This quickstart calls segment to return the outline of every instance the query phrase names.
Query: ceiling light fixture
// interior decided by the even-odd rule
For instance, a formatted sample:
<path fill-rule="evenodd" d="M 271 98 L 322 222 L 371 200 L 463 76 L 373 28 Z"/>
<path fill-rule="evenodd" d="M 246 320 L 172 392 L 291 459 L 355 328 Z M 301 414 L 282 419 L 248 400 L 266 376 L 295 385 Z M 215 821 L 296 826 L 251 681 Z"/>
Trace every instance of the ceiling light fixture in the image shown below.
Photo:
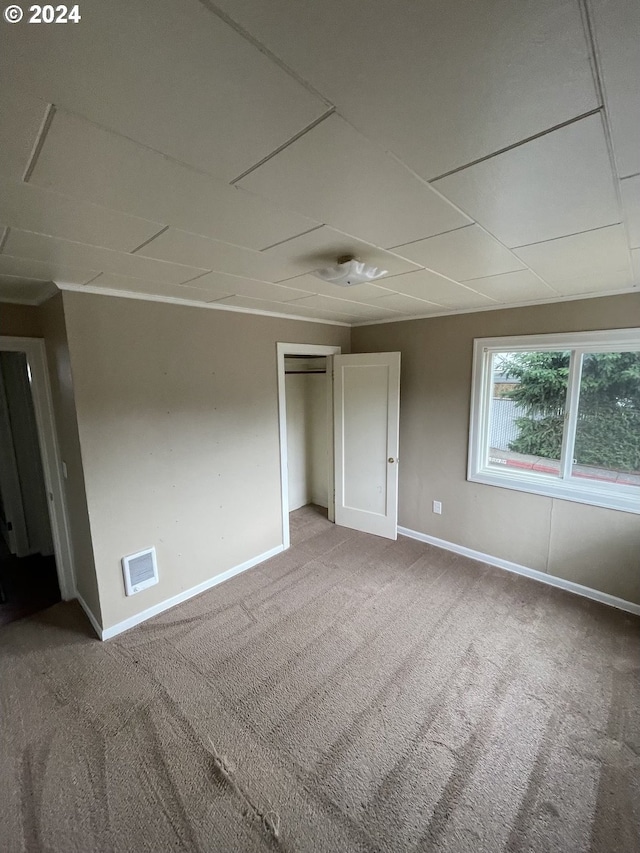
<path fill-rule="evenodd" d="M 387 274 L 387 270 L 373 266 L 357 260 L 350 256 L 342 256 L 337 259 L 337 265 L 316 270 L 311 273 L 322 280 L 344 287 L 347 287 L 376 280 Z"/>

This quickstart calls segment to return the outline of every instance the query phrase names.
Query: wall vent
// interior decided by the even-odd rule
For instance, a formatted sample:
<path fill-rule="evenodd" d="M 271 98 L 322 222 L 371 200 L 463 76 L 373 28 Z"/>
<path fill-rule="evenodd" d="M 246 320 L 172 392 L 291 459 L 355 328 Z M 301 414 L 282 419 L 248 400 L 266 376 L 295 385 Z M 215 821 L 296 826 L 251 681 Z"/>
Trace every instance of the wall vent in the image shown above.
<path fill-rule="evenodd" d="M 150 548 L 122 558 L 122 563 L 126 592 L 127 596 L 137 593 L 159 582 L 155 548 Z"/>

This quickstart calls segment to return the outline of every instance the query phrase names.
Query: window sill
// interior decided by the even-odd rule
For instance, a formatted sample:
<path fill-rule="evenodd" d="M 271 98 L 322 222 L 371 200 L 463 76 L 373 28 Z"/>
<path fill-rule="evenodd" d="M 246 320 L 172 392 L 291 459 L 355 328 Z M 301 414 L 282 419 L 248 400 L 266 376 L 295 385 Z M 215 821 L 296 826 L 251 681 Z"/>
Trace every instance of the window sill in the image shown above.
<path fill-rule="evenodd" d="M 515 473 L 482 469 L 467 476 L 468 481 L 519 491 L 542 495 L 548 497 L 636 514 L 640 514 L 640 495 L 635 487 L 610 488 L 586 487 L 584 483 L 562 481 L 543 473 L 532 473 L 524 477 Z"/>

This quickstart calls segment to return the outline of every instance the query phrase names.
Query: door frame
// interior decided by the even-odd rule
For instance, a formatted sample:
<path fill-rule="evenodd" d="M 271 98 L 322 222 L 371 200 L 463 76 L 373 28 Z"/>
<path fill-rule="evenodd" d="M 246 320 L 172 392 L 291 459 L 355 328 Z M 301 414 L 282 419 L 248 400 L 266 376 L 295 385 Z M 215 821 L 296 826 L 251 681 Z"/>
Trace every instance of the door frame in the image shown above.
<path fill-rule="evenodd" d="M 0 350 L 25 353 L 31 380 L 31 388 L 46 491 L 47 490 L 49 513 L 60 592 L 63 600 L 70 600 L 76 597 L 76 590 L 74 566 L 62 468 L 62 463 L 56 429 L 51 389 L 49 379 L 45 343 L 42 338 L 0 336 Z"/>
<path fill-rule="evenodd" d="M 290 546 L 288 476 L 288 456 L 286 413 L 285 355 L 304 355 L 331 356 L 341 354 L 342 348 L 338 346 L 277 342 L 277 370 L 280 464 L 282 521 L 282 540 L 285 551 Z M 334 495 L 333 484 L 334 474 L 333 451 L 334 445 L 333 422 L 333 383 L 331 379 L 330 359 L 327 361 L 327 374 L 330 380 L 327 384 L 327 411 L 329 428 L 328 433 L 329 444 L 328 451 L 329 476 L 328 483 L 328 516 L 330 521 L 334 521 Z"/>

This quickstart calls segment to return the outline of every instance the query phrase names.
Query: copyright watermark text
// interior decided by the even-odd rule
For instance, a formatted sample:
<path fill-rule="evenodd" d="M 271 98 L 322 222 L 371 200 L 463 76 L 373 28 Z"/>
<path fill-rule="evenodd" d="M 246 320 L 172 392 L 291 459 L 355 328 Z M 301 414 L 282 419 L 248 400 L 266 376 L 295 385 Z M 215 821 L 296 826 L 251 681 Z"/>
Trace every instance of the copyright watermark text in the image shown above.
<path fill-rule="evenodd" d="M 79 23 L 81 19 L 79 4 L 70 7 L 63 5 L 35 5 L 29 6 L 26 12 L 20 5 L 12 4 L 5 7 L 3 11 L 3 18 L 6 23 L 17 24 L 27 15 L 26 22 L 30 24 L 56 24 Z"/>
<path fill-rule="evenodd" d="M 8 5 L 4 10 L 3 14 L 4 20 L 8 23 L 17 23 L 21 21 L 24 13 L 20 7 L 16 5 Z"/>

